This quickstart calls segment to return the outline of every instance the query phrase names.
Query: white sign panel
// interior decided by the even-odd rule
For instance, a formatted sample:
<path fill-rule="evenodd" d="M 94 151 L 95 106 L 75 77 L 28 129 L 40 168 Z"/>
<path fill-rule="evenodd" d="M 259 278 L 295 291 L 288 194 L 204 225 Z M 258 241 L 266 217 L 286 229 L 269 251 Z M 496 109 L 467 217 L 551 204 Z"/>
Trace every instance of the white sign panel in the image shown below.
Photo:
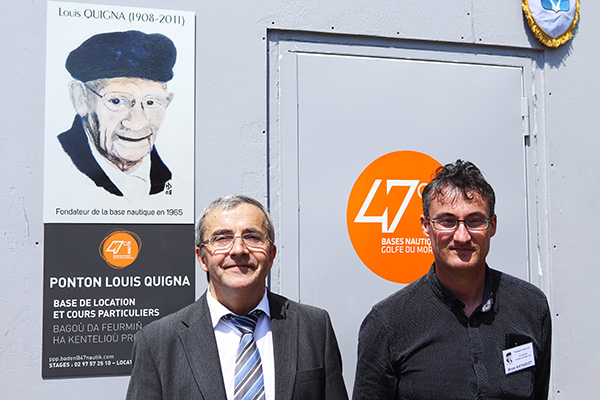
<path fill-rule="evenodd" d="M 48 2 L 46 89 L 44 223 L 194 223 L 194 134 L 195 16 L 193 12 L 59 2 Z"/>

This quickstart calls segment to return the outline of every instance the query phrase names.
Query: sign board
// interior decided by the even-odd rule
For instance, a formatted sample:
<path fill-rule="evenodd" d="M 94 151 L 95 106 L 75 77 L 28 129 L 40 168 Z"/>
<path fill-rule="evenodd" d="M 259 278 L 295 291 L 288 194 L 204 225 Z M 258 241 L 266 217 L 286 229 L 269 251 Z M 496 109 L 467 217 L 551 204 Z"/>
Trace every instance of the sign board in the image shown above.
<path fill-rule="evenodd" d="M 194 215 L 195 15 L 191 12 L 76 3 L 48 2 L 47 34 L 44 210 L 44 280 L 42 377 L 118 374 L 131 372 L 131 348 L 135 332 L 153 320 L 175 311 L 194 301 Z"/>
<path fill-rule="evenodd" d="M 433 257 L 430 240 L 422 232 L 418 223 L 422 210 L 421 194 L 423 189 L 432 178 L 434 172 L 441 164 L 428 155 L 413 151 L 397 151 L 381 156 L 366 167 L 354 184 L 348 201 L 347 214 L 348 231 L 353 246 L 358 256 L 368 268 L 382 278 L 398 283 L 410 283 L 422 276 L 428 271 L 433 261 Z"/>

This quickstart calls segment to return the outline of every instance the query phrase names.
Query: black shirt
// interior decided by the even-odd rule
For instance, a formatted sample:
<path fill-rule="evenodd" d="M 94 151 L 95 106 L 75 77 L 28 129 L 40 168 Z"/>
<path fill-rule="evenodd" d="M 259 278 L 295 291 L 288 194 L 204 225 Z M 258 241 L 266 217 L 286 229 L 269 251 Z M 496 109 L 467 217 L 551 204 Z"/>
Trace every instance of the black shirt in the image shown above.
<path fill-rule="evenodd" d="M 449 290 L 439 282 L 432 267 L 428 274 L 374 306 L 363 322 L 359 335 L 358 360 L 353 399 L 424 399 L 428 400 L 475 399 L 547 399 L 550 369 L 551 337 L 551 319 L 546 297 L 538 288 L 529 283 L 486 267 L 486 279 L 483 303 L 468 317 L 464 314 L 464 304 Z M 533 343 L 535 366 L 505 375 L 502 351 L 515 345 L 507 343 L 507 337 L 520 339 L 518 344 Z"/>

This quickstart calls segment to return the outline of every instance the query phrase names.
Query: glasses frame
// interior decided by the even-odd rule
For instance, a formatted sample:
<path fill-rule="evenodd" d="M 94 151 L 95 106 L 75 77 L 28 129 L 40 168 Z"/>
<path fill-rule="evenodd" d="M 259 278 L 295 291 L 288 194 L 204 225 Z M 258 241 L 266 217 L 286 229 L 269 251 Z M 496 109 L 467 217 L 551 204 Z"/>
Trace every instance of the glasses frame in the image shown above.
<path fill-rule="evenodd" d="M 241 239 L 243 244 L 250 250 L 256 249 L 257 250 L 265 250 L 267 246 L 254 246 L 247 244 L 246 239 L 243 237 L 246 235 L 255 235 L 259 234 L 266 240 L 263 244 L 272 244 L 271 238 L 266 234 L 262 232 L 248 232 L 240 235 L 226 234 L 220 234 L 214 235 L 200 243 L 200 246 L 208 247 L 206 246 L 210 244 L 213 250 L 224 251 L 228 251 L 232 249 L 234 245 L 237 238 Z M 218 237 L 222 237 L 224 236 L 231 237 L 231 243 L 228 247 L 218 248 L 214 247 L 213 240 Z"/>
<path fill-rule="evenodd" d="M 107 92 L 102 95 L 85 83 L 83 84 L 86 88 L 101 99 L 103 104 L 111 111 L 116 113 L 128 111 L 134 107 L 137 102 L 137 98 L 130 93 L 117 91 L 111 91 Z M 106 98 L 107 95 L 112 93 L 122 94 L 132 98 L 130 106 L 120 110 L 113 109 Z M 151 98 L 157 102 L 161 107 L 157 107 L 155 112 L 163 112 L 167 109 L 170 104 L 170 100 L 168 96 L 163 98 L 151 95 L 145 95 L 139 103 L 142 109 L 145 113 L 150 112 L 144 106 L 144 99 Z"/>
<path fill-rule="evenodd" d="M 450 218 L 439 218 L 433 219 L 428 216 L 426 217 L 431 224 L 436 230 L 446 232 L 452 232 L 457 230 L 461 222 L 463 223 L 465 227 L 468 231 L 479 232 L 484 231 L 490 228 L 491 222 L 494 215 L 486 218 L 479 217 L 477 218 L 460 219 Z M 440 220 L 454 220 L 456 223 L 453 228 L 439 228 L 435 223 Z M 474 220 L 486 220 L 488 225 L 484 228 L 469 228 L 469 222 Z"/>

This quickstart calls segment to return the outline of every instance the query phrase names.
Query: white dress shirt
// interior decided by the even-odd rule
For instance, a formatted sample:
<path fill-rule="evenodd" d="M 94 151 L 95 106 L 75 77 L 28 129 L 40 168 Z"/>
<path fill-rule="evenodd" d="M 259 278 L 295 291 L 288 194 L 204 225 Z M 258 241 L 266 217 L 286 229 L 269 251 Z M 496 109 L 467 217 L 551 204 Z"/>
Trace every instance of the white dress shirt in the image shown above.
<path fill-rule="evenodd" d="M 207 296 L 207 300 L 215 335 L 227 398 L 234 399 L 235 360 L 238 347 L 241 337 L 241 333 L 232 322 L 222 319 L 222 317 L 232 312 L 216 300 L 209 291 Z M 254 333 L 255 342 L 260 354 L 263 372 L 265 392 L 266 400 L 275 400 L 274 385 L 274 362 L 272 334 L 270 320 L 270 312 L 268 299 L 265 291 L 262 300 L 253 311 L 257 309 L 263 311 L 257 323 Z"/>

